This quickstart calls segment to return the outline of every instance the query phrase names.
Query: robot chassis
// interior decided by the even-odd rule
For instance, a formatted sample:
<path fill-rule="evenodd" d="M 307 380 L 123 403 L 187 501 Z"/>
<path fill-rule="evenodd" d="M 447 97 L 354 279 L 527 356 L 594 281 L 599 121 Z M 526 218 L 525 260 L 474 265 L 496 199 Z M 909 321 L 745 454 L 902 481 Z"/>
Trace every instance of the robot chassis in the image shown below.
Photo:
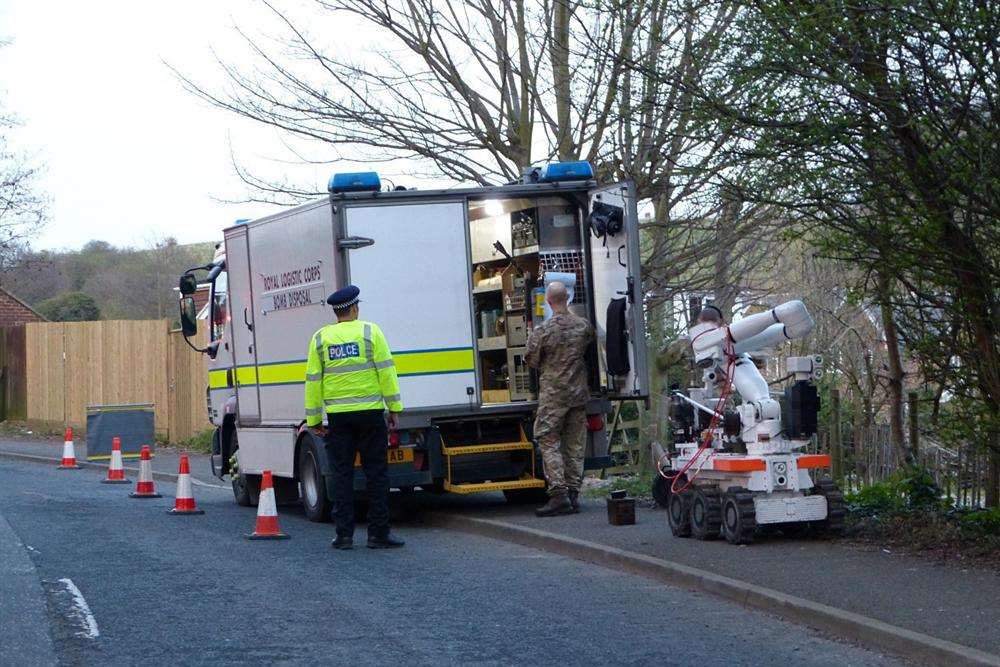
<path fill-rule="evenodd" d="M 808 334 L 815 325 L 803 302 L 794 300 L 728 325 L 721 322 L 700 322 L 688 331 L 697 365 L 703 369 L 704 388 L 691 388 L 686 396 L 678 391 L 671 396 L 671 419 L 677 435 L 690 441 L 678 443 L 673 454 L 665 453 L 658 444 L 653 444 L 653 456 L 660 468 L 652 489 L 658 503 L 666 507 L 672 535 L 708 540 L 723 536 L 732 544 L 750 544 L 760 527 L 814 530 L 829 534 L 842 532 L 845 509 L 842 494 L 830 478 L 814 482 L 810 471 L 830 467 L 830 455 L 801 453 L 816 430 L 819 401 L 813 381 L 822 375 L 822 356 L 787 358 L 787 371 L 795 382 L 785 390 L 787 423 L 782 429 L 782 409 L 749 354 Z M 731 390 L 736 389 L 743 402 L 732 410 L 726 409 Z"/>

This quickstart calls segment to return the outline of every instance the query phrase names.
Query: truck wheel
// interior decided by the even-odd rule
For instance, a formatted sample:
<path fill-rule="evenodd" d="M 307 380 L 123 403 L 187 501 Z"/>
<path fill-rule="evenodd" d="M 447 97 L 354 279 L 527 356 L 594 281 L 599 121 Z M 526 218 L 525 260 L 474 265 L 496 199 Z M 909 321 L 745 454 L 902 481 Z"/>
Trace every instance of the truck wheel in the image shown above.
<path fill-rule="evenodd" d="M 233 471 L 233 462 L 237 462 L 236 474 L 230 474 L 232 487 L 236 504 L 243 507 L 256 506 L 259 495 L 260 475 L 246 475 L 240 472 L 238 466 L 238 437 L 236 428 L 232 428 L 229 435 L 230 471 Z"/>
<path fill-rule="evenodd" d="M 528 489 L 508 489 L 502 491 L 505 499 L 508 503 L 514 505 L 537 504 L 543 504 L 547 501 L 548 496 L 545 488 L 530 488 Z"/>
<path fill-rule="evenodd" d="M 691 535 L 700 540 L 713 540 L 720 537 L 722 524 L 721 507 L 721 494 L 716 486 L 704 486 L 695 489 L 691 503 Z"/>
<path fill-rule="evenodd" d="M 669 503 L 667 508 L 668 520 L 671 532 L 676 537 L 689 537 L 691 534 L 691 515 L 690 511 L 691 493 L 688 489 L 679 493 L 674 493 L 670 495 Z"/>
<path fill-rule="evenodd" d="M 315 446 L 307 437 L 301 446 L 299 456 L 299 475 L 300 495 L 305 515 L 312 522 L 330 522 L 331 510 L 331 503 L 326 493 L 326 487 Z"/>
<path fill-rule="evenodd" d="M 722 515 L 723 533 L 729 543 L 740 545 L 752 543 L 756 530 L 755 507 L 752 494 L 742 487 L 730 487 L 723 496 L 722 505 Z"/>
<path fill-rule="evenodd" d="M 245 507 L 251 506 L 251 500 L 245 475 L 239 474 L 233 476 L 231 482 L 235 501 L 237 505 Z"/>

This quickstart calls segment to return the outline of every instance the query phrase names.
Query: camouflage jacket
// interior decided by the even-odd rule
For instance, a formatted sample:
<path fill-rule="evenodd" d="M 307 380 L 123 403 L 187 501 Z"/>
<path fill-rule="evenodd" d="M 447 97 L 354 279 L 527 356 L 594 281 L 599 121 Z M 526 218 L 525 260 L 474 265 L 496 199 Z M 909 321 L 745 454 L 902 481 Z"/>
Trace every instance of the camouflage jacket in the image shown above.
<path fill-rule="evenodd" d="M 583 356 L 594 337 L 594 330 L 587 321 L 575 315 L 567 313 L 555 315 L 532 331 L 527 342 L 526 363 L 540 372 L 539 402 L 555 400 L 569 406 L 584 405 L 589 396 L 586 367 Z"/>

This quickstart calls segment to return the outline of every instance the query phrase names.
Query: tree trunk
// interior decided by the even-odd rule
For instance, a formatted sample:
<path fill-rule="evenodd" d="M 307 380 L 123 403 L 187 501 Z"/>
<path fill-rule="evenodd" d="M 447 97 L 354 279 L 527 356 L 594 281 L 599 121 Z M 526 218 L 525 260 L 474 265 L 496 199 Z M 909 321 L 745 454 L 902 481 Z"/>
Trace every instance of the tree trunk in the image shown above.
<path fill-rule="evenodd" d="M 878 296 L 884 333 L 888 364 L 887 381 L 888 379 L 890 437 L 893 448 L 907 465 L 915 465 L 915 459 L 905 440 L 903 421 L 903 381 L 904 375 L 899 346 L 899 339 L 890 302 L 890 278 L 880 274 L 878 278 L 879 287 Z"/>
<path fill-rule="evenodd" d="M 563 161 L 575 159 L 576 155 L 573 144 L 570 112 L 572 95 L 571 78 L 569 63 L 569 42 L 570 32 L 571 0 L 555 0 L 553 8 L 553 22 L 551 56 L 556 107 L 557 137 L 557 151 L 559 159 Z"/>
<path fill-rule="evenodd" d="M 731 321 L 737 295 L 738 288 L 733 279 L 731 265 L 732 261 L 731 250 L 735 242 L 732 231 L 737 224 L 740 207 L 740 203 L 730 192 L 723 192 L 723 204 L 720 213 L 716 219 L 716 244 L 714 284 L 714 305 L 718 307 L 727 321 Z"/>

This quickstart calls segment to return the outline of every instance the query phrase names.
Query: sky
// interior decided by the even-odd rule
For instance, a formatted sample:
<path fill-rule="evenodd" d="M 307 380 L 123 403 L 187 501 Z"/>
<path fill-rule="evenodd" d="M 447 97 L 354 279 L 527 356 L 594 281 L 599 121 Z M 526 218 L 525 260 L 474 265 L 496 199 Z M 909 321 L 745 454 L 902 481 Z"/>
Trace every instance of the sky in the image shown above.
<path fill-rule="evenodd" d="M 182 243 L 221 240 L 221 230 L 238 218 L 257 217 L 275 209 L 262 204 L 234 204 L 221 201 L 245 198 L 246 189 L 233 170 L 231 154 L 252 171 L 270 176 L 289 175 L 322 190 L 333 168 L 282 164 L 274 160 L 284 152 L 277 132 L 215 108 L 186 92 L 164 61 L 210 87 L 223 82 L 212 51 L 233 63 L 251 62 L 234 25 L 259 35 L 276 33 L 273 17 L 258 3 L 247 0 L 176 0 L 170 3 L 100 0 L 85 2 L 41 0 L 0 0 L 0 37 L 11 43 L 0 50 L 0 94 L 4 111 L 14 114 L 23 124 L 9 136 L 13 147 L 29 154 L 45 168 L 39 186 L 51 199 L 49 224 L 31 243 L 37 249 L 78 248 L 94 238 L 120 245 L 143 246 L 172 235 Z M 358 43 L 359 31 L 343 22 L 340 29 Z"/>

